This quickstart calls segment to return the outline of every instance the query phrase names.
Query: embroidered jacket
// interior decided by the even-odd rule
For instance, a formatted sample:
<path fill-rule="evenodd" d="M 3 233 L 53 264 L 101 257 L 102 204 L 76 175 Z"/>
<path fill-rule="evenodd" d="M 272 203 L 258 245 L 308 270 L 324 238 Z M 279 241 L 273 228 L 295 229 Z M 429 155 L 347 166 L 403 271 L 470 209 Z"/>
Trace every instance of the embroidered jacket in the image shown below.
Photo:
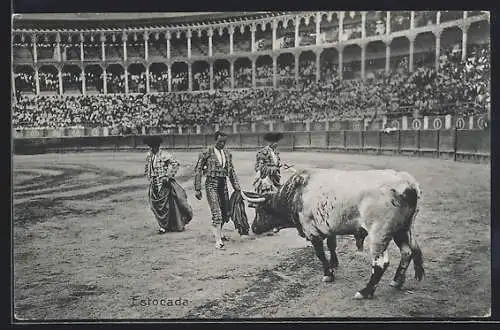
<path fill-rule="evenodd" d="M 228 176 L 234 189 L 239 190 L 240 188 L 239 183 L 234 167 L 232 160 L 232 154 L 228 150 L 224 149 L 222 151 L 224 154 L 226 160 L 224 168 L 215 154 L 214 147 L 211 147 L 206 150 L 200 153 L 195 169 L 195 179 L 194 186 L 196 191 L 201 191 L 201 179 L 204 174 L 207 177 L 226 177 Z"/>
<path fill-rule="evenodd" d="M 257 153 L 256 157 L 255 172 L 259 171 L 263 172 L 262 170 L 265 168 L 273 166 L 279 167 L 281 165 L 280 161 L 279 152 L 276 150 L 273 151 L 271 147 L 269 146 L 265 146 L 264 148 L 260 149 Z M 273 155 L 274 152 L 274 156 Z"/>
<path fill-rule="evenodd" d="M 281 167 L 280 159 L 278 151 L 274 150 L 269 146 L 266 146 L 258 151 L 256 157 L 256 161 L 255 168 L 256 174 L 254 178 L 253 185 L 256 192 L 260 194 L 263 194 L 275 192 L 280 186 L 281 175 L 280 174 L 280 165 Z"/>
<path fill-rule="evenodd" d="M 174 158 L 172 154 L 160 149 L 157 154 L 153 154 L 150 150 L 147 154 L 146 158 L 146 162 L 144 171 L 146 176 L 150 182 L 155 184 L 160 187 L 164 179 L 169 178 L 173 178 L 177 174 L 179 167 L 178 161 Z"/>

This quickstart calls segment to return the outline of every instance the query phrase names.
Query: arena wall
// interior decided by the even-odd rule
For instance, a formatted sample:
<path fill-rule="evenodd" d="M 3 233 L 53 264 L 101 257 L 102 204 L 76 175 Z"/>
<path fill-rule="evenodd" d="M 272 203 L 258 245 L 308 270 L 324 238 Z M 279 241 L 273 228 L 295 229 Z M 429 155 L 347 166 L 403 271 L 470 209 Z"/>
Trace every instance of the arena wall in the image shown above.
<path fill-rule="evenodd" d="M 491 139 L 489 129 L 481 130 L 456 130 L 423 130 L 405 131 L 401 130 L 389 132 L 363 131 L 298 132 L 287 132 L 280 144 L 280 149 L 288 151 L 323 151 L 346 152 L 382 154 L 398 154 L 439 157 L 455 159 L 464 159 L 489 160 L 491 153 L 490 143 Z M 148 148 L 142 143 L 144 135 L 130 135 L 126 136 L 99 136 L 65 137 L 21 138 L 14 139 L 14 154 L 22 154 L 56 153 L 74 151 L 109 151 L 142 150 Z M 214 134 L 162 134 L 164 148 L 178 150 L 200 150 L 214 143 Z M 227 147 L 236 150 L 253 150 L 264 145 L 262 133 L 249 133 L 229 133 Z"/>

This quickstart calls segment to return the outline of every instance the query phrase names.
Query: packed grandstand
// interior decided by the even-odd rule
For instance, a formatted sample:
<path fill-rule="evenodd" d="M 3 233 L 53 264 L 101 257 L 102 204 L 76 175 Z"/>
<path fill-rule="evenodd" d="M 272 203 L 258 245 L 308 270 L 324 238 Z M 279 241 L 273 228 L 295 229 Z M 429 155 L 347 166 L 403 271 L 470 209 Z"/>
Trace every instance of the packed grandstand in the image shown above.
<path fill-rule="evenodd" d="M 449 114 L 458 115 L 488 114 L 490 110 L 490 59 L 489 16 L 487 12 L 473 11 L 367 12 L 266 12 L 237 15 L 218 13 L 181 16 L 143 17 L 125 20 L 111 17 L 61 18 L 45 20 L 24 15 L 13 21 L 13 102 L 12 123 L 15 128 L 102 127 L 140 131 L 142 127 L 166 127 L 172 125 L 195 125 L 245 123 L 262 120 L 357 120 L 369 117 L 406 114 L 415 115 Z"/>

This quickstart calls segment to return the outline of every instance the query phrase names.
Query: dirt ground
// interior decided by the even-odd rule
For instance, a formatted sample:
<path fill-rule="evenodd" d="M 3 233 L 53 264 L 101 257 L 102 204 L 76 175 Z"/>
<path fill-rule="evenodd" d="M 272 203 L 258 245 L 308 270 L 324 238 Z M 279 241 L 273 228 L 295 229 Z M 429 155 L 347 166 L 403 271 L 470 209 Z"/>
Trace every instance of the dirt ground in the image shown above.
<path fill-rule="evenodd" d="M 391 263 L 372 300 L 359 301 L 352 298 L 366 283 L 371 273 L 370 261 L 366 252 L 358 254 L 352 237 L 338 237 L 339 268 L 334 283 L 323 283 L 321 265 L 308 243 L 298 236 L 295 229 L 285 229 L 274 235 L 248 236 L 240 237 L 231 222 L 225 226 L 225 232 L 230 238 L 225 251 L 216 250 L 210 230 L 210 213 L 206 200 L 199 201 L 194 198 L 192 175 L 197 153 L 176 152 L 182 166 L 177 180 L 186 188 L 195 216 L 184 232 L 157 235 L 154 217 L 147 205 L 146 194 L 147 182 L 143 175 L 145 154 L 133 152 L 106 152 L 14 156 L 14 215 L 13 219 L 14 269 L 14 297 L 15 317 L 20 320 L 105 319 L 274 318 L 305 317 L 353 318 L 372 317 L 460 317 L 489 316 L 491 309 L 490 192 L 490 166 L 441 160 L 383 156 L 318 153 L 281 153 L 282 160 L 300 167 L 351 169 L 376 169 L 389 168 L 408 171 L 421 183 L 424 195 L 414 231 L 424 254 L 425 280 L 420 283 L 415 280 L 412 264 L 408 270 L 406 283 L 401 291 L 388 286 L 399 263 L 399 251 L 393 242 L 389 248 Z M 234 152 L 233 157 L 243 189 L 251 189 L 254 157 L 253 152 Z M 253 209 L 248 209 L 249 222 L 253 219 Z"/>

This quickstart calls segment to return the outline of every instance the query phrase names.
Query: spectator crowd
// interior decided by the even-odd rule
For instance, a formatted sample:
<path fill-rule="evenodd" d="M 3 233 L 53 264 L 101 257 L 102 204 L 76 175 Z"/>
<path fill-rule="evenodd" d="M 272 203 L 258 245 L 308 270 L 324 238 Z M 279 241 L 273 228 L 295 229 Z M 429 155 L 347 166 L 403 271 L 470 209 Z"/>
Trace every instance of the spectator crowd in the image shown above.
<path fill-rule="evenodd" d="M 97 127 L 112 127 L 129 130 L 139 130 L 143 127 L 165 127 L 171 125 L 200 125 L 216 123 L 224 124 L 270 119 L 288 120 L 359 119 L 385 114 L 417 113 L 422 114 L 439 114 L 462 111 L 467 114 L 488 112 L 490 104 L 490 52 L 488 47 L 476 46 L 469 50 L 466 59 L 462 61 L 460 48 L 451 49 L 440 56 L 438 71 L 432 66 L 417 66 L 413 72 L 408 72 L 408 63 L 403 61 L 398 69 L 389 73 L 375 72 L 368 74 L 366 79 L 339 79 L 334 66 L 329 64 L 321 73 L 321 82 L 315 83 L 315 61 L 304 62 L 299 69 L 300 77 L 299 86 L 295 86 L 294 74 L 288 66 L 278 68 L 277 75 L 285 89 L 251 88 L 251 68 L 245 67 L 235 70 L 235 87 L 244 87 L 244 89 L 230 89 L 229 70 L 217 70 L 213 86 L 221 90 L 209 91 L 208 72 L 202 71 L 194 75 L 193 88 L 199 92 L 185 93 L 170 93 L 97 95 L 21 97 L 14 105 L 12 121 L 14 127 L 69 127 L 74 126 Z M 257 86 L 272 86 L 272 65 L 263 65 L 256 68 Z M 187 75 L 173 72 L 172 85 L 175 91 L 187 84 Z M 124 80 L 122 76 L 116 76 L 108 82 L 108 93 L 123 89 Z M 144 75 L 136 75 L 131 81 L 130 85 L 144 92 Z M 151 86 L 164 86 L 168 75 L 165 71 L 151 80 Z M 28 76 L 23 74 L 15 78 L 23 81 L 23 88 L 30 84 Z M 46 85 L 51 80 L 40 80 Z"/>

